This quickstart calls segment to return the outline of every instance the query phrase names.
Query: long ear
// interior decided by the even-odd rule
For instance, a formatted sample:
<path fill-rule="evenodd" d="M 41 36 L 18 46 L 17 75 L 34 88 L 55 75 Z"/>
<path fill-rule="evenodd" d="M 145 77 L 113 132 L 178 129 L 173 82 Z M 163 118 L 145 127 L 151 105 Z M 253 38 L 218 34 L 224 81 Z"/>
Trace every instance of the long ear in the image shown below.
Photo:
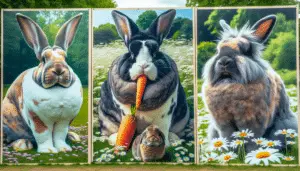
<path fill-rule="evenodd" d="M 174 19 L 176 14 L 176 10 L 172 9 L 163 13 L 159 16 L 157 18 L 151 25 L 148 30 L 150 32 L 157 38 L 160 44 L 161 44 L 163 40 L 168 34 L 172 25 L 172 23 Z"/>
<path fill-rule="evenodd" d="M 67 51 L 67 50 L 72 43 L 73 39 L 75 35 L 80 21 L 82 17 L 82 13 L 80 13 L 69 20 L 65 23 L 63 25 L 58 32 L 56 37 L 54 45 L 61 47 L 63 50 Z"/>
<path fill-rule="evenodd" d="M 39 26 L 38 24 L 28 17 L 22 14 L 18 13 L 17 12 L 16 17 L 23 35 L 27 43 L 34 51 L 38 59 L 41 60 L 41 54 L 44 48 L 48 46 L 49 46 L 47 38 L 45 34 Z"/>
<path fill-rule="evenodd" d="M 223 31 L 230 30 L 231 28 L 226 22 L 226 21 L 222 19 L 222 20 L 219 21 L 220 26 L 222 27 Z"/>
<path fill-rule="evenodd" d="M 260 43 L 264 43 L 266 41 L 275 25 L 276 21 L 276 16 L 274 15 L 269 15 L 256 22 L 252 28 L 254 30 L 253 35 L 255 35 Z"/>
<path fill-rule="evenodd" d="M 132 37 L 139 32 L 139 28 L 138 27 L 129 17 L 122 13 L 118 11 L 114 10 L 112 12 L 112 16 L 116 25 L 116 26 L 118 33 L 120 36 L 124 41 L 127 46 L 128 46 L 129 40 L 131 40 Z"/>

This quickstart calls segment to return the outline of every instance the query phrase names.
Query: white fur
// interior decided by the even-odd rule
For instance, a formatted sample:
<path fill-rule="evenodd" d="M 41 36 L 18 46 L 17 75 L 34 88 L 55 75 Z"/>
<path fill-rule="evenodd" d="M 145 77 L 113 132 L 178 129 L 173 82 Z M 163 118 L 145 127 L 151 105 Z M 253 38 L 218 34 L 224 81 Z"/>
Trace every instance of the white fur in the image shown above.
<path fill-rule="evenodd" d="M 152 57 L 147 46 L 145 44 L 146 41 L 141 41 L 142 43 L 141 49 L 140 49 L 139 53 L 136 58 L 136 63 L 133 64 L 129 71 L 130 76 L 132 80 L 136 80 L 140 75 L 145 74 L 149 79 L 153 81 L 157 78 L 157 74 L 158 72 L 156 67 L 153 63 L 152 61 Z"/>
<path fill-rule="evenodd" d="M 30 126 L 37 143 L 38 147 L 38 152 L 52 152 L 54 153 L 60 151 L 71 151 L 71 148 L 65 141 L 68 131 L 70 121 L 76 117 L 81 107 L 83 99 L 82 100 L 81 89 L 82 85 L 78 77 L 76 75 L 76 81 L 68 88 L 59 87 L 55 87 L 47 89 L 43 88 L 34 82 L 32 78 L 32 75 L 35 68 L 31 68 L 26 74 L 22 86 L 23 86 L 24 106 L 22 111 L 22 115 L 29 126 L 28 120 L 31 120 L 31 124 Z M 29 114 L 29 110 L 35 112 L 37 116 L 41 119 L 48 128 L 47 130 L 41 133 L 36 132 L 34 126 L 33 122 Z M 38 105 L 34 104 L 34 100 L 38 102 Z"/>
<path fill-rule="evenodd" d="M 151 124 L 158 126 L 158 128 L 162 131 L 166 138 L 166 145 L 169 146 L 169 133 L 173 114 L 168 115 L 168 113 L 172 104 L 172 98 L 177 104 L 178 86 L 177 84 L 176 88 L 172 94 L 163 105 L 156 109 L 149 111 L 141 111 L 137 110 L 136 114 L 137 122 L 137 132 L 138 134 L 142 133 L 147 125 L 145 125 L 145 122 Z M 113 99 L 115 103 L 119 105 L 121 110 L 122 110 L 126 113 L 124 114 L 130 114 L 130 104 L 123 104 L 116 99 L 113 93 L 112 92 Z M 111 142 L 114 141 L 115 143 L 115 138 L 116 134 L 112 134 L 110 137 Z M 171 139 L 175 139 L 173 135 Z M 162 118 L 163 114 L 165 116 Z"/>

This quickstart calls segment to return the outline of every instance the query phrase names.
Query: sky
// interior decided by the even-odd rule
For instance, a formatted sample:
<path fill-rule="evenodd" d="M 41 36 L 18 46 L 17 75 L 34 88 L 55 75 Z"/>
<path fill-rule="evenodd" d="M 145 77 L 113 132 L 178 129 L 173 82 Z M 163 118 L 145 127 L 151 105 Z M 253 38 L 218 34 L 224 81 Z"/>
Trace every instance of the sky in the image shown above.
<path fill-rule="evenodd" d="M 140 8 L 163 7 L 185 7 L 186 1 L 187 0 L 115 0 L 118 6 L 118 8 Z"/>
<path fill-rule="evenodd" d="M 94 10 L 93 13 L 93 27 L 96 27 L 102 24 L 110 23 L 114 24 L 113 17 L 112 19 L 111 12 L 113 10 L 104 9 L 100 9 L 98 10 Z M 175 18 L 179 17 L 192 19 L 193 14 L 191 9 L 177 9 L 176 12 L 176 16 Z M 136 21 L 139 15 L 146 11 L 144 10 L 119 10 L 122 12 L 132 19 L 134 21 Z M 165 11 L 167 10 L 155 10 L 158 15 L 159 15 Z M 167 0 L 163 0 L 165 1 Z"/>

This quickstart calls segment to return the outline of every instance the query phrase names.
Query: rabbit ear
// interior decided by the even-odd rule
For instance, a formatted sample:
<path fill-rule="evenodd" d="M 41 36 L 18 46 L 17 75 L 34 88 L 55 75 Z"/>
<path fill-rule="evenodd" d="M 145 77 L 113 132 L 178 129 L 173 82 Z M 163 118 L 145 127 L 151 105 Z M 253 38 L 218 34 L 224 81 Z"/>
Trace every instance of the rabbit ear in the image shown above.
<path fill-rule="evenodd" d="M 262 43 L 264 43 L 266 41 L 275 25 L 276 21 L 276 16 L 274 15 L 270 15 L 263 18 L 257 22 L 256 22 L 252 28 L 255 31 L 252 34 L 257 37 L 259 42 Z"/>
<path fill-rule="evenodd" d="M 224 31 L 229 30 L 231 29 L 230 25 L 227 24 L 225 20 L 223 20 L 223 19 L 219 21 L 220 26 L 221 26 Z"/>
<path fill-rule="evenodd" d="M 45 34 L 39 26 L 38 24 L 28 17 L 22 14 L 18 13 L 17 12 L 16 17 L 18 22 L 23 35 L 23 36 L 28 44 L 34 51 L 38 59 L 41 60 L 41 54 L 44 48 L 48 46 L 49 46 L 47 38 Z"/>
<path fill-rule="evenodd" d="M 150 26 L 148 30 L 149 31 L 157 38 L 160 44 L 161 44 L 163 40 L 168 34 L 172 25 L 172 23 L 174 19 L 176 14 L 176 10 L 172 9 L 163 13 L 159 16 L 156 19 Z"/>
<path fill-rule="evenodd" d="M 128 17 L 124 14 L 118 11 L 114 10 L 112 12 L 112 16 L 116 25 L 116 26 L 118 33 L 120 36 L 124 41 L 127 46 L 128 46 L 129 40 L 131 40 L 132 37 L 139 32 L 139 29 L 137 25 Z"/>
<path fill-rule="evenodd" d="M 58 32 L 56 37 L 54 45 L 57 46 L 61 47 L 63 50 L 67 51 L 67 50 L 72 43 L 74 37 L 78 27 L 80 21 L 82 17 L 82 13 L 80 13 L 69 20 L 65 23 L 63 25 Z"/>

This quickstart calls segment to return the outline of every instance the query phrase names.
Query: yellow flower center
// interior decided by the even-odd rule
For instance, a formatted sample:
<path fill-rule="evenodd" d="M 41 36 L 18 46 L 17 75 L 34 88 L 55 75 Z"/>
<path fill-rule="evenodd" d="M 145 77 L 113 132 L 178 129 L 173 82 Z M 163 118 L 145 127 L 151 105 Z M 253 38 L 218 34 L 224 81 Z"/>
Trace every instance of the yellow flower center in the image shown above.
<path fill-rule="evenodd" d="M 256 158 L 260 159 L 267 158 L 271 156 L 271 153 L 266 151 L 261 151 L 263 152 L 259 152 L 256 154 Z"/>
<path fill-rule="evenodd" d="M 291 136 L 289 137 L 294 138 L 294 134 L 293 133 L 289 135 Z"/>
<path fill-rule="evenodd" d="M 246 137 L 247 135 L 247 133 L 245 132 L 241 132 L 240 135 L 240 137 Z"/>
<path fill-rule="evenodd" d="M 287 161 L 291 161 L 293 159 L 290 157 L 286 157 L 285 160 Z"/>
<path fill-rule="evenodd" d="M 236 141 L 236 144 L 239 145 L 241 144 L 241 141 L 237 140 L 239 141 Z"/>
<path fill-rule="evenodd" d="M 257 140 L 257 144 L 261 144 L 262 142 L 262 140 Z"/>
<path fill-rule="evenodd" d="M 199 140 L 198 144 L 199 142 L 199 145 L 202 145 L 204 142 L 204 140 Z"/>
<path fill-rule="evenodd" d="M 270 147 L 274 146 L 274 142 L 269 142 L 268 141 L 267 146 Z"/>
<path fill-rule="evenodd" d="M 214 147 L 221 147 L 223 144 L 223 142 L 221 141 L 217 141 L 214 143 Z"/>
<path fill-rule="evenodd" d="M 284 130 L 282 130 L 282 134 L 284 135 L 288 133 L 287 132 L 284 128 Z"/>
<path fill-rule="evenodd" d="M 231 158 L 231 156 L 229 155 L 225 155 L 224 158 L 225 161 L 229 161 Z"/>
<path fill-rule="evenodd" d="M 208 158 L 208 160 L 209 162 L 215 160 L 212 158 Z"/>

